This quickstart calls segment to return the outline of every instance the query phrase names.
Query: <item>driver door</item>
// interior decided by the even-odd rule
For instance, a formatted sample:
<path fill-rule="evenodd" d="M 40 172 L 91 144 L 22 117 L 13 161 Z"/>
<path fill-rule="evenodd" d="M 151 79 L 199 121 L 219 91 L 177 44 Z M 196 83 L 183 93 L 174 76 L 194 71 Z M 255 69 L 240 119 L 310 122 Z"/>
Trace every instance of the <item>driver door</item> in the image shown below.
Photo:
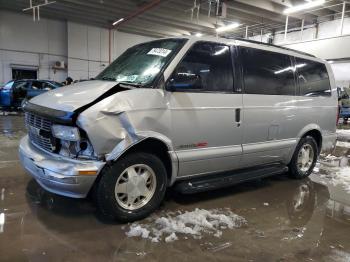
<path fill-rule="evenodd" d="M 224 44 L 209 42 L 197 42 L 189 50 L 177 67 L 167 83 L 169 106 L 172 121 L 171 136 L 175 150 L 179 160 L 179 176 L 189 176 L 236 169 L 240 167 L 240 161 L 242 154 L 242 134 L 240 114 L 242 106 L 242 94 L 234 90 L 234 71 L 232 55 L 233 48 Z"/>

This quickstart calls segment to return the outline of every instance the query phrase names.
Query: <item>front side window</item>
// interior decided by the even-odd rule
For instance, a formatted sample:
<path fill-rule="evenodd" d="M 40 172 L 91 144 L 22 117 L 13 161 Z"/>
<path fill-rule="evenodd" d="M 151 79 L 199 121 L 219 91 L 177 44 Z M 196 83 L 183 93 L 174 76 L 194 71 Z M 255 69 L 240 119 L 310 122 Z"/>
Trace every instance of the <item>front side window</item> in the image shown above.
<path fill-rule="evenodd" d="M 241 47 L 240 52 L 244 76 L 244 86 L 246 94 L 282 95 L 295 95 L 295 86 L 294 69 L 292 65 L 291 58 L 287 55 L 258 49 Z"/>
<path fill-rule="evenodd" d="M 167 39 L 163 40 L 159 40 L 141 44 L 130 48 L 120 56 L 110 65 L 95 78 L 101 80 L 115 81 L 143 87 L 149 87 L 158 74 L 163 70 L 166 64 L 170 61 L 185 42 L 185 39 Z"/>
<path fill-rule="evenodd" d="M 13 86 L 14 91 L 15 90 L 24 89 L 28 89 L 29 85 L 29 83 L 25 81 L 17 81 L 19 82 L 15 82 Z"/>
<path fill-rule="evenodd" d="M 217 43 L 207 42 L 198 42 L 192 46 L 179 64 L 170 78 L 169 84 L 171 88 L 177 91 L 184 91 L 213 92 L 233 92 L 233 71 L 231 54 L 229 46 Z"/>
<path fill-rule="evenodd" d="M 331 96 L 331 90 L 329 78 L 327 70 L 325 65 L 321 63 L 300 58 L 296 58 L 296 66 L 298 73 L 299 84 L 300 90 L 300 95 L 305 96 Z"/>

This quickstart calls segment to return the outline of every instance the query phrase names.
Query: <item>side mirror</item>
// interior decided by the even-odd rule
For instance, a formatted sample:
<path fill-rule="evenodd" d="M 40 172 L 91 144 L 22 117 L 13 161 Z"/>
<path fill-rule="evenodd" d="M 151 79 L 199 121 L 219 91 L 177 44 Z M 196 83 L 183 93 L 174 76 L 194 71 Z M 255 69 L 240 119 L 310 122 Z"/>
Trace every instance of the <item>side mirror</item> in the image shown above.
<path fill-rule="evenodd" d="M 172 92 L 177 90 L 196 89 L 200 89 L 201 85 L 200 76 L 196 74 L 188 73 L 181 73 L 181 72 L 173 75 L 169 82 L 168 81 L 167 89 Z"/>

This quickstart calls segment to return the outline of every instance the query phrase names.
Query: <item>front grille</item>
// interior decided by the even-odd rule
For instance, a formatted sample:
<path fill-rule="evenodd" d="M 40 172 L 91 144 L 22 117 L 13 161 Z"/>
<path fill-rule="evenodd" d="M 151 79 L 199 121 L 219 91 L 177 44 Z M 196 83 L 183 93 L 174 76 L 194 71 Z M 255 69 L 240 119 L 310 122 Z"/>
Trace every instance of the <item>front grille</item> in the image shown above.
<path fill-rule="evenodd" d="M 28 134 L 31 142 L 41 148 L 48 151 L 52 152 L 56 150 L 56 146 L 55 139 L 52 135 L 51 132 L 52 121 L 42 117 L 26 111 L 25 116 L 25 123 L 28 130 Z"/>

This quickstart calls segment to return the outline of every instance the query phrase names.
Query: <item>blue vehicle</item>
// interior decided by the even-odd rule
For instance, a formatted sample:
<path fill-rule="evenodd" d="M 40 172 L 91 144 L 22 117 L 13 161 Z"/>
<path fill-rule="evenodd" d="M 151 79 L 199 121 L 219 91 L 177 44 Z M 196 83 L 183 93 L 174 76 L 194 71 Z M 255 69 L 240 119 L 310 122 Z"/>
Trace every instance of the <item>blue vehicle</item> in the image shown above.
<path fill-rule="evenodd" d="M 0 87 L 0 108 L 7 110 L 17 109 L 22 106 L 23 102 L 43 93 L 57 88 L 63 86 L 63 84 L 53 81 L 47 80 L 43 80 L 25 79 L 23 80 L 12 80 L 7 83 L 2 87 Z"/>
<path fill-rule="evenodd" d="M 347 122 L 350 117 L 350 89 L 348 88 L 339 88 L 338 86 L 337 91 L 338 91 L 339 109 L 339 118 L 343 118 L 344 122 Z"/>

